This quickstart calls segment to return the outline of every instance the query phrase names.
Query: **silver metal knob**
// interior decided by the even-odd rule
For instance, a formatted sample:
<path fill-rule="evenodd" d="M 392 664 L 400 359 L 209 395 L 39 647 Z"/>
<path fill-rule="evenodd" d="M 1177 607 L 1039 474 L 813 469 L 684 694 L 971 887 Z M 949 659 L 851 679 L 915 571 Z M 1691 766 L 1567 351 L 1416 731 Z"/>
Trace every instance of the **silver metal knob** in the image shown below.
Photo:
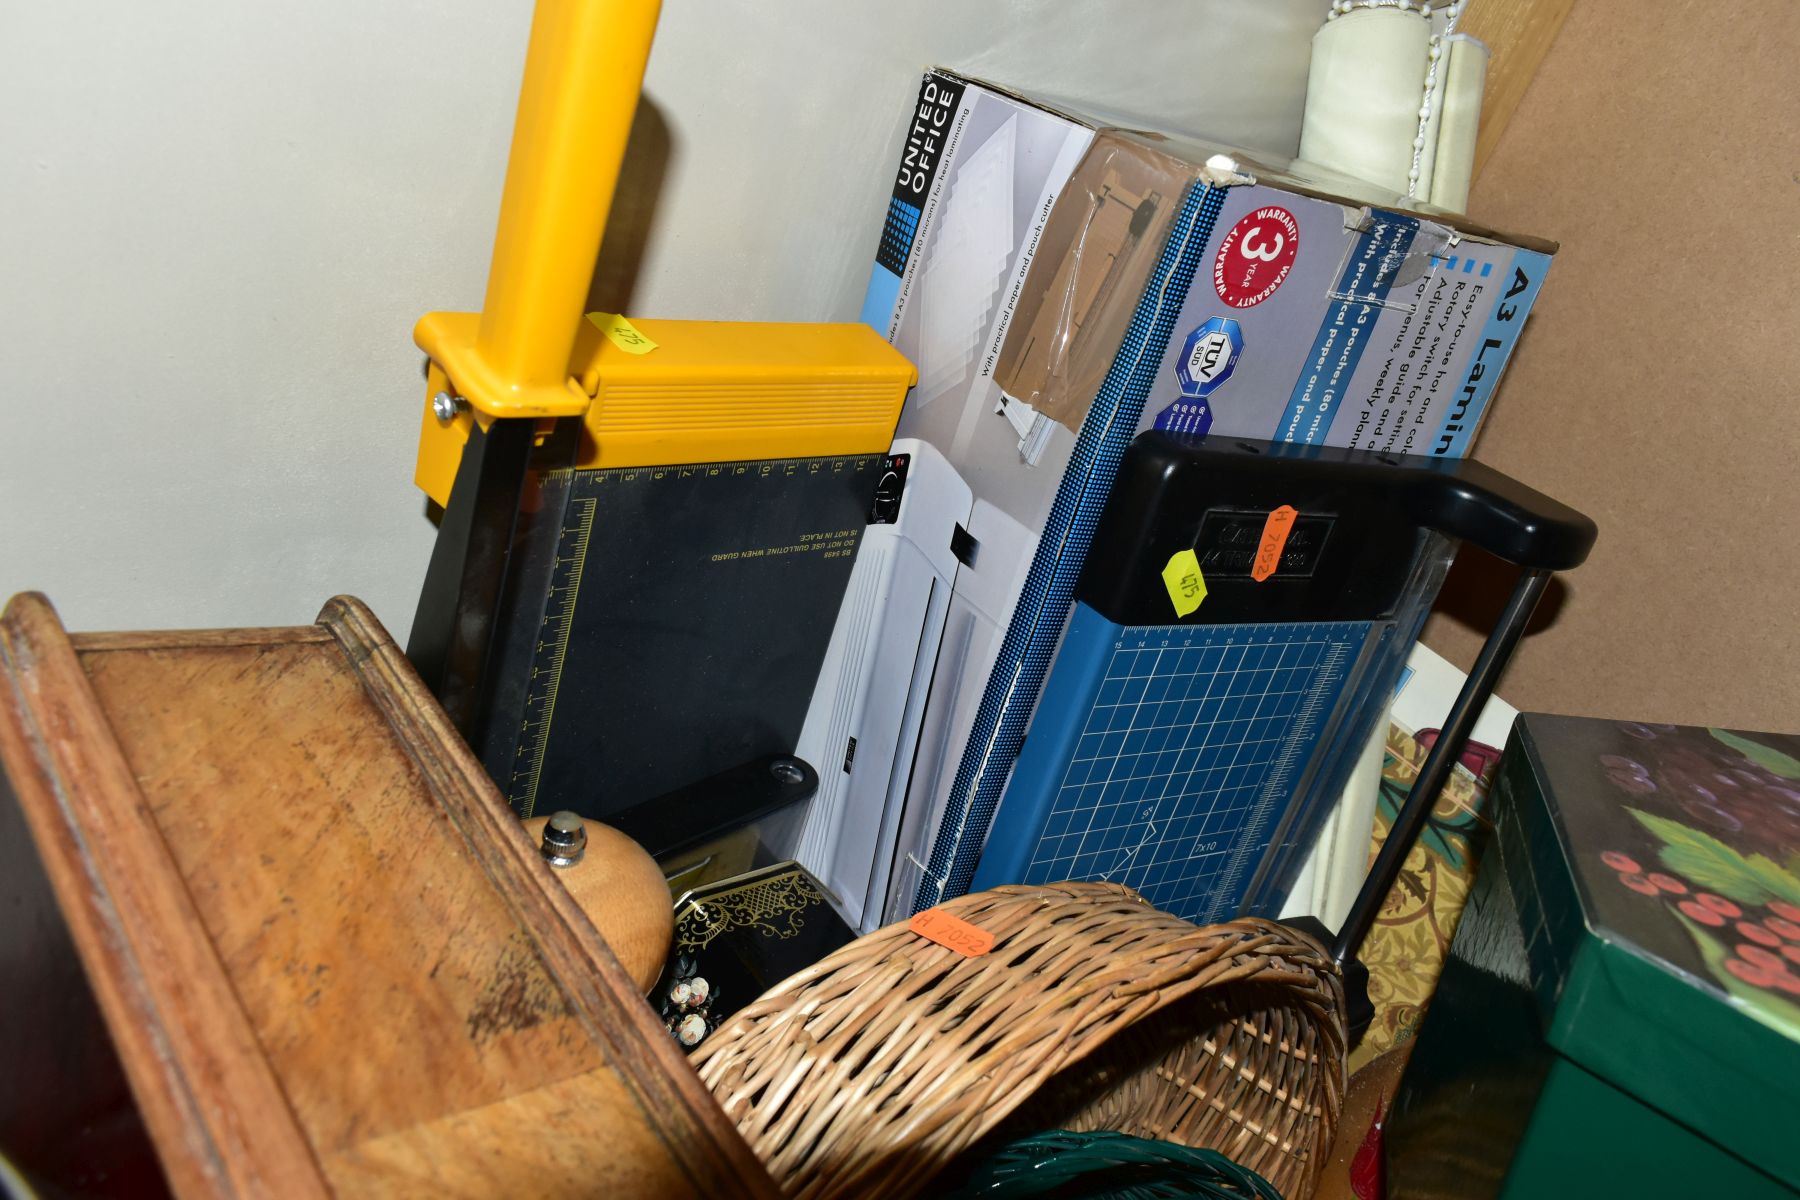
<path fill-rule="evenodd" d="M 562 868 L 573 866 L 581 860 L 585 852 L 587 837 L 583 820 L 578 814 L 566 810 L 555 813 L 548 818 L 544 827 L 540 851 L 543 857 L 555 867 Z"/>

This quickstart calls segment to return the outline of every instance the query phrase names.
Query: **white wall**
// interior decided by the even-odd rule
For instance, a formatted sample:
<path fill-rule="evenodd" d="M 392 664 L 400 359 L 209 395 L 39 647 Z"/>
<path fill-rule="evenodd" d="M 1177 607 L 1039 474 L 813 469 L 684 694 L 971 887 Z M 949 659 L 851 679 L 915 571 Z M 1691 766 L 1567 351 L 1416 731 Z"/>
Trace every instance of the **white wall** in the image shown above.
<path fill-rule="evenodd" d="M 409 330 L 421 311 L 479 307 L 529 21 L 528 0 L 314 0 L 301 4 L 118 0 L 53 4 L 0 0 L 0 595 L 43 589 L 75 629 L 305 623 L 334 592 L 360 594 L 403 642 L 434 532 L 410 480 L 423 378 Z M 942 63 L 1004 82 L 1159 116 L 1255 150 L 1291 153 L 1297 142 L 1310 39 L 1328 0 L 916 0 L 667 0 L 634 143 L 594 298 L 646 316 L 854 320 L 888 189 L 902 122 L 925 65 Z"/>

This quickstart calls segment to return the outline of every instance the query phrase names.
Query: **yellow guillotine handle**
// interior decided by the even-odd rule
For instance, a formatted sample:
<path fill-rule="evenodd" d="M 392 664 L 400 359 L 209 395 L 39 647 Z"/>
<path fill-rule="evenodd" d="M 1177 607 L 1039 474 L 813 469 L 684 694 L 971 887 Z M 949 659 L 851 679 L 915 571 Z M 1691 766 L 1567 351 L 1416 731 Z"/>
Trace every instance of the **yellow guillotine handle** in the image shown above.
<path fill-rule="evenodd" d="M 537 421 L 584 415 L 591 398 L 570 372 L 589 283 L 617 183 L 659 13 L 659 0 L 537 0 L 482 313 L 428 313 L 415 324 L 414 339 L 430 358 L 416 481 L 445 508 L 408 641 L 407 655 L 461 733 L 471 735 L 482 709 L 480 688 L 505 570 L 507 545 Z"/>
<path fill-rule="evenodd" d="M 606 332 L 584 317 L 585 302 L 633 122 L 659 10 L 658 0 L 537 0 L 482 313 L 426 313 L 413 335 L 430 360 L 415 482 L 445 509 L 406 652 L 460 730 L 469 735 L 480 719 L 486 660 L 531 446 L 547 425 L 570 417 L 582 423 L 573 468 L 585 469 L 876 454 L 887 450 L 906 391 L 916 376 L 910 363 L 866 325 L 675 321 L 611 322 Z"/>
<path fill-rule="evenodd" d="M 585 427 L 575 467 L 591 468 L 877 453 L 886 449 L 914 370 L 880 335 L 863 325 L 691 321 L 613 322 L 605 336 L 582 312 L 637 106 L 659 7 L 658 0 L 538 0 L 482 313 L 427 313 L 416 325 L 413 338 L 431 359 L 414 481 L 432 498 L 447 506 L 467 442 L 498 419 L 579 418 Z"/>
<path fill-rule="evenodd" d="M 592 274 L 623 161 L 659 13 L 659 0 L 539 0 L 535 11 L 482 313 L 427 312 L 415 326 L 414 339 L 433 364 L 427 402 L 441 390 L 461 399 L 481 418 L 539 418 L 583 415 L 591 397 L 571 375 L 571 364 Z"/>

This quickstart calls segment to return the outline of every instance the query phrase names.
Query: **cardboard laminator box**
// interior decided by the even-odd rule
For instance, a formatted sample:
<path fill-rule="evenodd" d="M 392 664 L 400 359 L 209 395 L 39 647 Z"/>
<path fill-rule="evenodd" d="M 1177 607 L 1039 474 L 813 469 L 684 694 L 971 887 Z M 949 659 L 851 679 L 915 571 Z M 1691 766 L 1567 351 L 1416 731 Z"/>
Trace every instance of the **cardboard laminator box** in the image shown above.
<path fill-rule="evenodd" d="M 924 78 L 861 316 L 918 364 L 922 376 L 901 417 L 901 434 L 932 441 L 987 495 L 1027 525 L 1040 524 L 1074 436 L 1120 351 L 1157 358 L 1138 424 L 1405 453 L 1464 456 L 1545 273 L 1554 244 L 1488 230 L 1460 216 L 1414 207 L 1369 185 L 1295 163 L 1272 165 L 1206 143 L 1109 123 L 936 70 Z M 1125 336 L 1190 188 L 1217 196 L 1216 214 L 1182 234 L 1203 241 L 1200 266 L 1182 286 L 1172 337 L 1159 348 Z"/>
<path fill-rule="evenodd" d="M 1346 446 L 1398 454 L 1465 455 L 1546 272 L 1554 244 L 1496 232 L 1300 164 L 1268 164 L 1216 146 L 1082 113 L 938 70 L 925 76 L 908 128 L 862 316 L 917 364 L 921 380 L 905 403 L 898 434 L 931 446 L 970 487 L 974 500 L 910 787 L 900 846 L 912 869 L 896 871 L 887 917 L 901 916 L 930 852 L 962 835 L 937 829 L 949 797 L 951 822 L 966 821 L 969 798 L 953 783 L 962 760 L 1007 768 L 1008 747 L 994 747 L 996 711 L 1036 702 L 1029 674 L 1067 615 L 1067 596 L 1125 445 L 1144 428 Z"/>

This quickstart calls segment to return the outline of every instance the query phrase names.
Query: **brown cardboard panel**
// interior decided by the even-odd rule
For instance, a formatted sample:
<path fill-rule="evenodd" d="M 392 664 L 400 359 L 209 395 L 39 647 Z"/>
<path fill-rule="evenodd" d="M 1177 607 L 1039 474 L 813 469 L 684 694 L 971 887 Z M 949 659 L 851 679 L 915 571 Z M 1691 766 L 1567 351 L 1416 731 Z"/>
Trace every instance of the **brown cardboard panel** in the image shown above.
<path fill-rule="evenodd" d="M 1471 207 L 1480 219 L 1557 238 L 1563 245 L 1476 448 L 1476 456 L 1590 513 L 1601 528 L 1590 563 L 1569 575 L 1550 622 L 1524 643 L 1499 692 L 1520 708 L 1766 729 L 1793 729 L 1800 714 L 1800 98 L 1793 67 L 1800 58 L 1800 3 L 1753 0 L 1725 7 L 1685 0 L 1649 5 L 1587 0 L 1576 6 L 1475 187 Z M 1425 640 L 1466 668 L 1480 635 L 1440 611 Z"/>

